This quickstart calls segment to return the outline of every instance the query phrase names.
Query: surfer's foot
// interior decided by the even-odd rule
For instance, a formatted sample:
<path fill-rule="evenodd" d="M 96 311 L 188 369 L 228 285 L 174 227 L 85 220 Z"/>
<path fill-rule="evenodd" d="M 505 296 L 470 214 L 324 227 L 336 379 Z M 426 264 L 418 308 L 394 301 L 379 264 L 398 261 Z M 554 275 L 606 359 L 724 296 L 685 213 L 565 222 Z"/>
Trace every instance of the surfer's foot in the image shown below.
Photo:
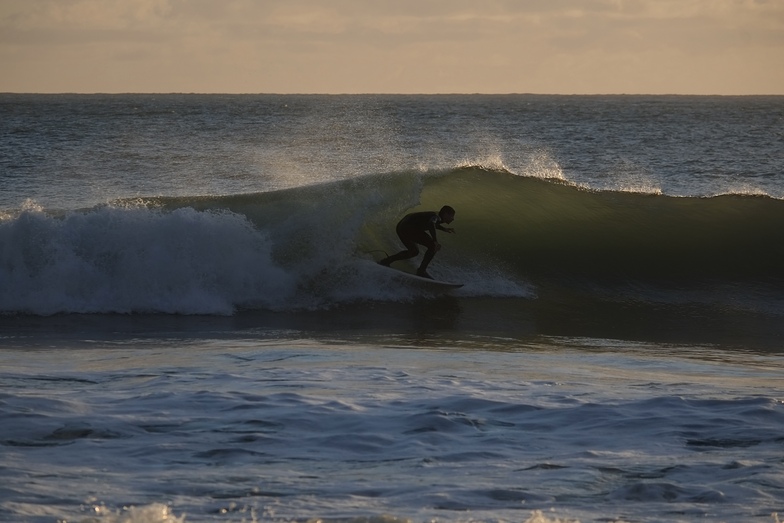
<path fill-rule="evenodd" d="M 389 258 L 386 258 L 379 261 L 378 260 L 378 264 L 383 266 L 390 267 L 391 263 L 388 259 Z"/>
<path fill-rule="evenodd" d="M 421 269 L 417 271 L 417 276 L 429 279 L 435 279 L 430 275 L 425 271 L 426 270 Z"/>

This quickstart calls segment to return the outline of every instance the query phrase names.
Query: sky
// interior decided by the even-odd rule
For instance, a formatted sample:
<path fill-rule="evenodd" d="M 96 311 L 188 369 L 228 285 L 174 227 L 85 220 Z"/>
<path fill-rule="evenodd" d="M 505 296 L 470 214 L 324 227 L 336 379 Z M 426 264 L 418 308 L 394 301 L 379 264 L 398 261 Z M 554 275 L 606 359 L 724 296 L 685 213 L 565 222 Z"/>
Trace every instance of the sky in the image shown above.
<path fill-rule="evenodd" d="M 554 94 L 784 94 L 784 0 L 0 0 L 0 92 L 157 93 L 180 92 L 213 93 L 531 93 Z"/>

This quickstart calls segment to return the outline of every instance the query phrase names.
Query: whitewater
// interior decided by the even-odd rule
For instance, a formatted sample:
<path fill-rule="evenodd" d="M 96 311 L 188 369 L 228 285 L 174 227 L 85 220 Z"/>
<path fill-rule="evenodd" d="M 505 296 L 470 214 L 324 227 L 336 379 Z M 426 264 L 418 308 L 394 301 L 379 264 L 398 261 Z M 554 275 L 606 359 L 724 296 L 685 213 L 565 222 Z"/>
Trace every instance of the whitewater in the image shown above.
<path fill-rule="evenodd" d="M 402 96 L 231 95 L 1 95 L 0 110 L 0 521 L 27 522 L 323 521 L 338 522 L 778 521 L 784 509 L 784 397 L 781 341 L 784 337 L 784 97 L 460 95 Z M 446 235 L 429 271 L 438 278 L 466 284 L 451 291 L 420 285 L 398 273 L 415 269 L 416 261 L 383 268 L 374 262 L 401 248 L 393 226 L 408 211 L 436 210 L 446 203 L 456 208 L 455 235 Z"/>

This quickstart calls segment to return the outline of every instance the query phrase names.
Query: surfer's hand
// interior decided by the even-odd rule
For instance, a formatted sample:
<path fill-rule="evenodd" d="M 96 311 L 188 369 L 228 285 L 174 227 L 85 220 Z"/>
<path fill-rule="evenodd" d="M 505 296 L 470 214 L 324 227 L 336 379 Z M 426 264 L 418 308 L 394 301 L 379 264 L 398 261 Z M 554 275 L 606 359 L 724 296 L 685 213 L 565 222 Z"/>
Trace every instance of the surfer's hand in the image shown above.
<path fill-rule="evenodd" d="M 434 244 L 434 248 L 436 252 L 440 250 L 441 248 L 441 247 L 440 243 L 436 242 Z"/>
<path fill-rule="evenodd" d="M 448 233 L 452 234 L 456 233 L 455 232 L 454 228 L 444 228 L 443 230 Z"/>

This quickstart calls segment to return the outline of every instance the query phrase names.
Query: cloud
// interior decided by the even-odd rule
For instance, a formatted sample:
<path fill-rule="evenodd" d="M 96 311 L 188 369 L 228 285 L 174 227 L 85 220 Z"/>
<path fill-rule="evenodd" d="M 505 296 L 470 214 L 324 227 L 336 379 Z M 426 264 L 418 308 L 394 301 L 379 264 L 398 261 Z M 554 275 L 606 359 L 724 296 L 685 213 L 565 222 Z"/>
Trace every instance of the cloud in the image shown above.
<path fill-rule="evenodd" d="M 3 6 L 0 15 L 4 26 L 17 28 L 17 30 L 66 29 L 74 32 L 84 30 L 92 31 L 125 30 L 137 27 L 155 27 L 170 9 L 169 0 L 135 0 L 127 2 L 120 0 L 23 0 L 25 1 L 9 0 Z"/>
<path fill-rule="evenodd" d="M 0 80 L 0 90 L 16 90 L 298 92 L 783 92 L 784 76 L 778 63 L 784 51 L 784 3 L 777 0 L 608 0 L 398 0 L 393 2 L 354 0 L 63 0 L 4 0 L 0 5 L 0 66 L 11 74 Z"/>

